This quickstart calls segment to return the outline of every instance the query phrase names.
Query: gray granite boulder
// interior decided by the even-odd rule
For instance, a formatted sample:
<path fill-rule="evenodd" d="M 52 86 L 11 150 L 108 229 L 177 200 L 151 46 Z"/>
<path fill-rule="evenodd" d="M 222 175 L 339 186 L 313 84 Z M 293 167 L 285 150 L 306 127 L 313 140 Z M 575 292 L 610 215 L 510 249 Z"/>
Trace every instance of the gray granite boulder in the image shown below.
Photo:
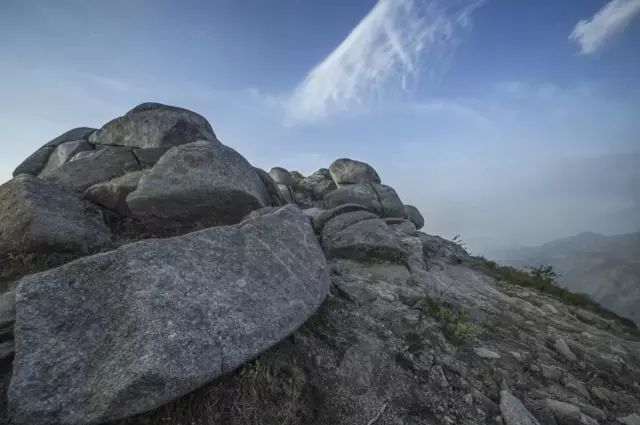
<path fill-rule="evenodd" d="M 291 188 L 292 187 L 282 184 L 277 184 L 277 187 L 280 194 L 286 203 L 291 204 L 291 203 L 295 203 L 296 199 L 295 198 L 294 193 Z"/>
<path fill-rule="evenodd" d="M 521 401 L 508 391 L 504 390 L 500 392 L 500 409 L 505 425 L 539 425 L 538 421 L 527 409 L 521 402 Z"/>
<path fill-rule="evenodd" d="M 166 148 L 194 142 L 203 139 L 213 141 L 217 140 L 212 128 L 206 119 L 197 113 L 181 108 L 155 103 L 143 103 L 122 116 L 111 121 L 91 135 L 90 142 L 96 144 L 125 146 L 135 148 Z"/>
<path fill-rule="evenodd" d="M 402 248 L 394 232 L 389 228 L 385 222 L 374 214 L 367 211 L 355 211 L 336 216 L 327 222 L 322 229 L 321 237 L 323 249 L 328 258 L 341 258 L 357 260 L 381 260 L 402 263 L 406 261 L 406 253 Z"/>
<path fill-rule="evenodd" d="M 80 127 L 68 131 L 48 142 L 43 146 L 31 155 L 17 167 L 13 173 L 13 177 L 21 174 L 38 175 L 46 165 L 52 152 L 56 149 L 57 146 L 67 142 L 73 141 L 86 140 L 96 129 L 85 127 Z"/>
<path fill-rule="evenodd" d="M 273 167 L 269 172 L 269 174 L 274 181 L 278 184 L 289 186 L 291 186 L 295 183 L 290 173 L 285 169 L 281 167 Z"/>
<path fill-rule="evenodd" d="M 314 313 L 329 291 L 329 282 L 326 261 L 308 220 L 296 206 L 286 206 L 233 226 L 215 227 L 173 238 L 147 240 L 123 246 L 114 251 L 81 259 L 55 269 L 23 278 L 16 292 L 15 361 L 8 396 L 9 412 L 14 424 L 94 424 L 147 411 L 191 391 L 245 363 L 292 333 Z"/>
<path fill-rule="evenodd" d="M 82 140 L 72 141 L 63 143 L 57 146 L 54 151 L 50 155 L 46 164 L 43 168 L 40 174 L 46 174 L 58 168 L 72 159 L 77 153 L 85 151 L 93 151 L 94 147 L 86 141 Z"/>
<path fill-rule="evenodd" d="M 353 185 L 344 186 L 330 192 L 324 196 L 324 205 L 326 209 L 334 208 L 342 204 L 353 203 L 361 205 L 370 211 L 382 217 L 390 217 L 405 218 L 406 214 L 402 203 L 394 189 L 388 186 L 380 184 L 355 184 Z"/>
<path fill-rule="evenodd" d="M 560 425 L 597 425 L 599 422 L 581 411 L 579 407 L 569 403 L 551 399 L 545 399 L 545 406 L 552 412 L 556 422 Z"/>
<path fill-rule="evenodd" d="M 149 226 L 186 224 L 193 225 L 236 224 L 250 211 L 270 205 L 269 197 L 261 180 L 255 170 L 247 160 L 234 150 L 217 142 L 204 140 L 175 147 L 168 151 L 152 169 L 140 179 L 137 189 L 127 197 L 127 204 L 135 216 L 145 220 Z"/>
<path fill-rule="evenodd" d="M 59 167 L 49 171 L 40 173 L 40 177 L 48 181 L 53 182 L 71 191 L 83 192 L 89 187 L 97 183 L 104 182 L 131 172 L 140 170 L 140 165 L 129 149 L 121 147 L 113 147 L 109 146 L 93 151 L 84 151 L 77 154 L 68 162 Z"/>
<path fill-rule="evenodd" d="M 303 189 L 309 193 L 312 201 L 318 201 L 323 199 L 326 194 L 338 188 L 332 179 L 328 169 L 323 168 L 303 179 L 296 186 Z"/>
<path fill-rule="evenodd" d="M 337 207 L 327 210 L 315 208 L 304 210 L 312 219 L 313 226 L 317 233 L 320 234 L 328 222 L 337 216 L 357 211 L 367 211 L 363 206 L 356 204 L 344 204 Z"/>
<path fill-rule="evenodd" d="M 459 262 L 469 258 L 469 255 L 463 247 L 456 243 L 438 236 L 426 234 L 422 232 L 417 232 L 417 235 L 423 246 L 423 250 L 424 256 L 428 258 L 438 257 L 447 258 Z"/>
<path fill-rule="evenodd" d="M 280 206 L 284 205 L 288 203 L 284 198 L 278 186 L 269 173 L 261 169 L 256 167 L 255 170 L 262 182 L 264 186 L 269 197 L 271 206 Z"/>
<path fill-rule="evenodd" d="M 384 220 L 386 224 L 398 234 L 402 236 L 415 236 L 417 232 L 416 225 L 412 222 L 408 220 L 397 218 L 387 218 Z"/>
<path fill-rule="evenodd" d="M 117 213 L 122 216 L 127 216 L 131 214 L 126 201 L 127 196 L 137 188 L 139 181 L 143 175 L 144 171 L 135 171 L 116 178 L 109 181 L 96 184 L 88 188 L 84 193 L 84 197 L 94 203 Z"/>
<path fill-rule="evenodd" d="M 424 225 L 424 218 L 420 212 L 415 206 L 411 205 L 405 205 L 404 207 L 407 219 L 414 223 L 417 229 L 421 229 Z"/>
<path fill-rule="evenodd" d="M 381 183 L 381 180 L 376 171 L 369 165 L 363 162 L 346 158 L 341 158 L 333 162 L 329 167 L 329 171 L 332 178 L 336 185 L 339 187 L 350 184 L 375 183 Z"/>
<path fill-rule="evenodd" d="M 30 175 L 22 174 L 0 186 L 0 256 L 10 253 L 70 252 L 75 253 L 87 253 L 95 250 L 110 241 L 110 231 L 103 222 L 100 210 L 75 194 L 68 192 L 57 186 Z"/>

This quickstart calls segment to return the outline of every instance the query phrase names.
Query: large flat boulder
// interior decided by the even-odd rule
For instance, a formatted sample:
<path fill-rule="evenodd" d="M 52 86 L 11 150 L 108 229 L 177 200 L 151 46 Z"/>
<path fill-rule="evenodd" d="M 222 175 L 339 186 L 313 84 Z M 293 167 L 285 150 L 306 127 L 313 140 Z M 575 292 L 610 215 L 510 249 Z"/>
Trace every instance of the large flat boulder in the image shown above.
<path fill-rule="evenodd" d="M 236 223 L 251 211 L 271 204 L 261 179 L 248 161 L 234 150 L 217 142 L 204 140 L 175 147 L 168 151 L 150 171 L 140 179 L 137 189 L 128 196 L 127 203 L 134 215 L 145 220 L 150 225 L 168 225 L 182 223 L 207 225 Z"/>
<path fill-rule="evenodd" d="M 369 165 L 363 162 L 346 158 L 341 158 L 333 162 L 329 167 L 329 172 L 335 183 L 338 187 L 351 184 L 374 183 L 381 183 L 380 177 L 374 169 Z"/>
<path fill-rule="evenodd" d="M 99 209 L 72 193 L 68 192 L 57 186 L 30 175 L 22 174 L 0 186 L 0 256 L 10 253 L 47 253 L 52 251 L 59 252 L 86 253 L 93 251 L 108 242 L 110 238 L 110 232 L 104 223 Z"/>
<path fill-rule="evenodd" d="M 328 193 L 324 197 L 324 205 L 326 209 L 334 208 L 340 205 L 352 203 L 358 204 L 373 212 L 381 217 L 388 217 L 405 218 L 406 215 L 403 204 L 394 189 L 389 186 L 378 184 L 355 184 L 341 187 Z"/>
<path fill-rule="evenodd" d="M 130 149 L 122 147 L 113 147 L 109 146 L 93 151 L 83 151 L 78 153 L 70 160 L 57 168 L 40 173 L 40 177 L 48 181 L 53 182 L 61 186 L 70 191 L 84 192 L 89 187 L 97 183 L 104 182 L 131 172 L 140 170 L 140 166 Z"/>
<path fill-rule="evenodd" d="M 367 211 L 354 211 L 335 216 L 324 225 L 321 234 L 322 245 L 328 258 L 342 258 L 356 260 L 379 260 L 403 263 L 406 259 L 406 255 L 393 231 L 384 221 L 374 214 Z"/>
<path fill-rule="evenodd" d="M 13 173 L 13 177 L 22 174 L 38 175 L 46 165 L 50 156 L 55 150 L 57 146 L 70 141 L 88 140 L 88 138 L 95 130 L 94 128 L 80 127 L 68 131 L 48 142 L 43 146 L 31 155 L 18 166 Z"/>
<path fill-rule="evenodd" d="M 81 259 L 52 270 L 23 278 L 16 292 L 15 347 L 14 370 L 8 394 L 9 411 L 14 424 L 94 424 L 146 411 L 193 390 L 248 361 L 292 333 L 314 313 L 328 293 L 329 283 L 326 261 L 308 220 L 296 206 L 286 206 L 231 226 L 216 227 L 168 239 L 151 239 L 123 246 L 114 251 Z"/>
<path fill-rule="evenodd" d="M 217 140 L 212 128 L 208 121 L 200 115 L 186 109 L 155 103 L 143 103 L 122 116 L 111 121 L 91 135 L 90 141 L 95 144 L 126 146 L 136 148 L 166 148 L 189 143 L 204 139 L 213 141 Z"/>

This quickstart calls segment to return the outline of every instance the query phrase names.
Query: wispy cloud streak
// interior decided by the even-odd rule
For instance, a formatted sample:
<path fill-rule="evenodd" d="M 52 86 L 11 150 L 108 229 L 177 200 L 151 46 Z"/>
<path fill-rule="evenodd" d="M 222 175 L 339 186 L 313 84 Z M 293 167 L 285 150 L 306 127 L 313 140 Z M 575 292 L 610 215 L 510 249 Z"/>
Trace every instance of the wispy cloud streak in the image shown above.
<path fill-rule="evenodd" d="M 379 96 L 388 88 L 406 90 L 413 79 L 426 67 L 436 69 L 455 43 L 457 32 L 469 26 L 471 13 L 482 1 L 384 0 L 379 0 L 372 10 L 368 13 L 335 50 L 309 72 L 305 79 L 300 83 L 286 103 L 287 115 L 290 122 L 311 122 L 321 120 L 331 115 L 360 106 Z"/>
<path fill-rule="evenodd" d="M 581 20 L 577 23 L 569 37 L 569 39 L 575 42 L 579 45 L 581 54 L 590 54 L 595 52 L 607 41 L 624 30 L 634 18 L 640 14 L 640 0 L 612 0 L 604 6 L 590 19 Z"/>

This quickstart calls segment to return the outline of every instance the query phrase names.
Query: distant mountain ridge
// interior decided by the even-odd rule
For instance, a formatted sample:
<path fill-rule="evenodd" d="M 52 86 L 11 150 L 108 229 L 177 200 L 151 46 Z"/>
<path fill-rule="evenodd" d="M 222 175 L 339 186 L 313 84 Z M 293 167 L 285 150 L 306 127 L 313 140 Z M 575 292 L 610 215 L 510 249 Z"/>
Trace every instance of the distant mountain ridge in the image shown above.
<path fill-rule="evenodd" d="M 572 291 L 586 293 L 604 306 L 640 324 L 640 312 L 637 307 L 640 303 L 640 232 L 609 236 L 591 232 L 584 232 L 574 236 L 555 240 L 536 247 L 528 247 L 502 251 L 493 255 L 495 260 L 506 265 L 525 267 L 543 264 L 552 266 L 560 275 L 557 281 Z"/>

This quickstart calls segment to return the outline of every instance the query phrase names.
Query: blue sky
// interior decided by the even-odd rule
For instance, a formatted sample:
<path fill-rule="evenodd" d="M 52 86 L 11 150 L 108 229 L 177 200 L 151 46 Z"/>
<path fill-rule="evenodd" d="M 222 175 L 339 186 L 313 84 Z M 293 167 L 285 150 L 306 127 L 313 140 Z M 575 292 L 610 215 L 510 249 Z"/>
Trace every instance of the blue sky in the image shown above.
<path fill-rule="evenodd" d="M 405 202 L 417 205 L 426 217 L 425 231 L 449 237 L 459 233 L 475 248 L 538 243 L 587 230 L 615 233 L 640 229 L 640 0 L 582 1 L 486 0 L 349 0 L 85 1 L 4 0 L 0 6 L 0 182 L 8 179 L 14 167 L 39 146 L 70 127 L 99 126 L 143 101 L 158 101 L 192 109 L 208 117 L 220 139 L 265 169 L 277 165 L 310 173 L 339 157 L 351 157 L 372 163 L 387 184 L 394 186 Z"/>

